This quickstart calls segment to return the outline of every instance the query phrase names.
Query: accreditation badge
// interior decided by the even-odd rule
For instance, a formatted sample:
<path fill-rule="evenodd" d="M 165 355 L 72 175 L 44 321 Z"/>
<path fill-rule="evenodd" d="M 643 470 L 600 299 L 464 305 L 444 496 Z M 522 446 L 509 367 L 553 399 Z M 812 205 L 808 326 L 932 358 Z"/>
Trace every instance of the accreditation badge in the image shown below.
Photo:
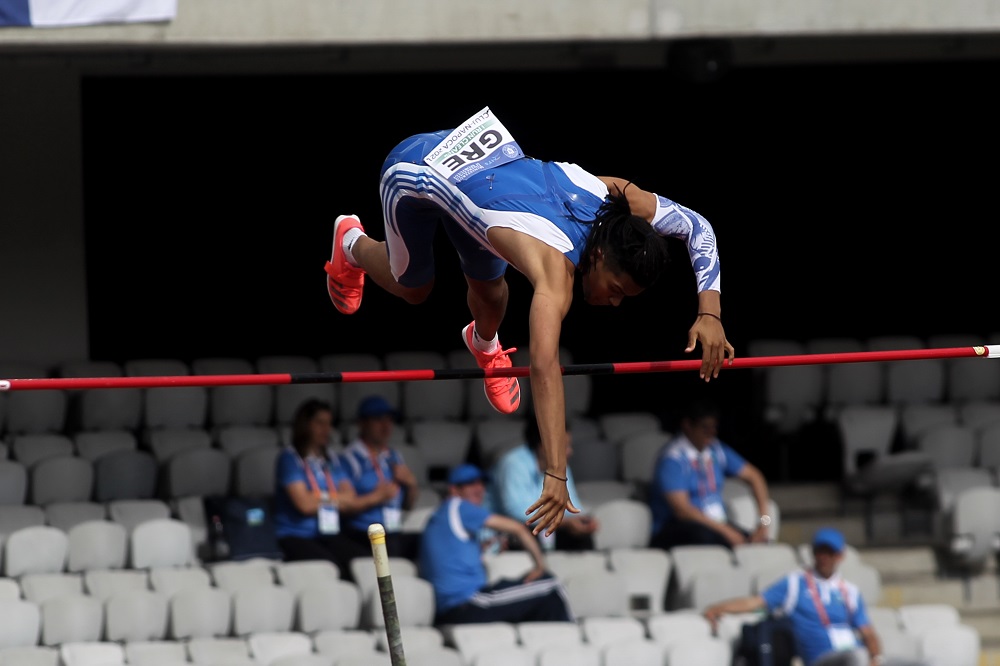
<path fill-rule="evenodd" d="M 396 507 L 383 507 L 383 526 L 386 532 L 395 532 L 400 530 L 402 526 L 402 512 L 400 508 Z"/>
<path fill-rule="evenodd" d="M 459 125 L 424 158 L 424 162 L 445 178 L 454 184 L 465 180 L 478 172 L 494 168 L 523 157 L 524 153 L 506 128 L 494 115 L 487 106 Z"/>
<path fill-rule="evenodd" d="M 853 629 L 848 626 L 842 625 L 832 625 L 827 628 L 827 632 L 833 649 L 837 651 L 851 650 L 859 646 L 858 645 Z"/>
<path fill-rule="evenodd" d="M 322 504 L 318 511 L 318 523 L 320 534 L 336 534 L 340 532 L 340 521 L 339 510 L 337 506 L 333 504 Z"/>

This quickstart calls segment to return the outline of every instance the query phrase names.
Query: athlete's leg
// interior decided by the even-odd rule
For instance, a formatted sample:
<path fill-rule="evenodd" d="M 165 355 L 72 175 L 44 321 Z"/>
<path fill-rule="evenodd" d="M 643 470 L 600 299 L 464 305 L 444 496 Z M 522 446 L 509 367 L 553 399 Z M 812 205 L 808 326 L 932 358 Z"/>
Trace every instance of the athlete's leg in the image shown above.
<path fill-rule="evenodd" d="M 475 328 L 478 335 L 485 340 L 491 340 L 497 333 L 506 311 L 509 293 L 508 284 L 503 276 L 492 280 L 482 281 L 466 276 L 468 286 L 467 299 L 468 306 L 475 322 Z"/>
<path fill-rule="evenodd" d="M 393 276 L 390 266 L 389 256 L 386 241 L 377 241 L 365 235 L 358 238 L 351 250 L 353 256 L 358 266 L 366 272 L 367 276 L 388 292 L 401 298 L 411 304 L 418 304 L 424 302 L 432 290 L 434 281 L 433 277 L 425 284 L 414 287 L 409 287 L 399 283 Z"/>

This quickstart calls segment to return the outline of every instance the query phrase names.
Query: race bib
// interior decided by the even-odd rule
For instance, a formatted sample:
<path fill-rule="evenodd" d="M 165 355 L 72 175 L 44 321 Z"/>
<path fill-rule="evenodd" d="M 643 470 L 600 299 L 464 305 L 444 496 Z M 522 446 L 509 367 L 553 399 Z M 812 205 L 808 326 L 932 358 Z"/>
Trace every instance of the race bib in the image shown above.
<path fill-rule="evenodd" d="M 402 511 L 397 507 L 383 507 L 383 526 L 386 532 L 393 532 L 401 530 L 402 520 Z"/>
<path fill-rule="evenodd" d="M 462 123 L 442 141 L 424 158 L 424 162 L 452 183 L 458 183 L 465 180 L 474 174 L 488 169 L 495 168 L 524 156 L 523 152 L 502 123 L 494 116 L 488 107 L 486 107 Z"/>
<path fill-rule="evenodd" d="M 338 507 L 332 504 L 324 504 L 320 506 L 317 516 L 320 534 L 336 534 L 340 532 L 340 520 Z"/>
<path fill-rule="evenodd" d="M 858 647 L 857 641 L 854 632 L 850 627 L 841 625 L 835 625 L 827 628 L 828 635 L 833 649 L 837 651 L 850 650 Z"/>
<path fill-rule="evenodd" d="M 722 503 L 717 501 L 713 501 L 708 503 L 703 507 L 703 511 L 708 517 L 717 522 L 726 522 L 726 514 L 725 509 Z"/>

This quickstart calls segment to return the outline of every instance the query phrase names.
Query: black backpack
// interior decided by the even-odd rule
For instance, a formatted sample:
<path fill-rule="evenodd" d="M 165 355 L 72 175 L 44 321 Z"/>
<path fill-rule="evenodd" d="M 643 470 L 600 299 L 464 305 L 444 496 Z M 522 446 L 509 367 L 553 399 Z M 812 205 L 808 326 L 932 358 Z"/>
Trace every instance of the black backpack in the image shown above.
<path fill-rule="evenodd" d="M 272 503 L 270 498 L 256 498 L 232 496 L 212 496 L 204 498 L 204 503 L 208 534 L 209 561 L 242 560 L 258 557 L 273 559 L 281 559 L 283 555 L 275 535 L 272 513 Z"/>
<path fill-rule="evenodd" d="M 735 663 L 745 666 L 791 666 L 792 660 L 797 654 L 789 617 L 770 615 L 756 622 L 743 624 Z"/>

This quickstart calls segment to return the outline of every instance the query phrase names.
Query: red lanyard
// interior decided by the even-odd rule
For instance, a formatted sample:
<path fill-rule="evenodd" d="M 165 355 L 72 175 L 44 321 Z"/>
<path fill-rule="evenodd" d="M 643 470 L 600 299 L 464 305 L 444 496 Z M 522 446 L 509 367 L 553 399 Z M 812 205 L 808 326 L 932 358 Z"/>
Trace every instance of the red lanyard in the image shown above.
<path fill-rule="evenodd" d="M 816 583 L 811 571 L 806 571 L 806 577 L 808 588 L 818 615 L 824 627 L 830 627 L 830 622 L 829 617 L 824 606 L 821 601 Z M 838 581 L 838 586 L 841 592 L 845 606 L 850 614 L 851 610 L 848 604 L 848 596 L 846 587 L 842 579 Z"/>
<path fill-rule="evenodd" d="M 368 448 L 369 455 L 376 474 L 378 476 L 379 482 L 385 481 L 385 476 L 380 463 L 378 456 L 374 450 Z"/>
<path fill-rule="evenodd" d="M 700 454 L 695 458 L 695 470 L 701 469 L 708 487 L 707 492 L 700 478 L 698 480 L 699 497 L 704 497 L 709 493 L 716 493 L 716 481 L 712 462 L 711 453 L 705 452 L 709 454 L 703 459 Z"/>
<path fill-rule="evenodd" d="M 303 460 L 303 464 L 308 481 L 312 489 L 313 494 L 318 496 L 322 494 L 310 464 Z M 328 467 L 323 464 L 323 469 L 327 482 L 327 491 L 330 498 L 333 499 L 337 497 L 337 490 Z"/>

